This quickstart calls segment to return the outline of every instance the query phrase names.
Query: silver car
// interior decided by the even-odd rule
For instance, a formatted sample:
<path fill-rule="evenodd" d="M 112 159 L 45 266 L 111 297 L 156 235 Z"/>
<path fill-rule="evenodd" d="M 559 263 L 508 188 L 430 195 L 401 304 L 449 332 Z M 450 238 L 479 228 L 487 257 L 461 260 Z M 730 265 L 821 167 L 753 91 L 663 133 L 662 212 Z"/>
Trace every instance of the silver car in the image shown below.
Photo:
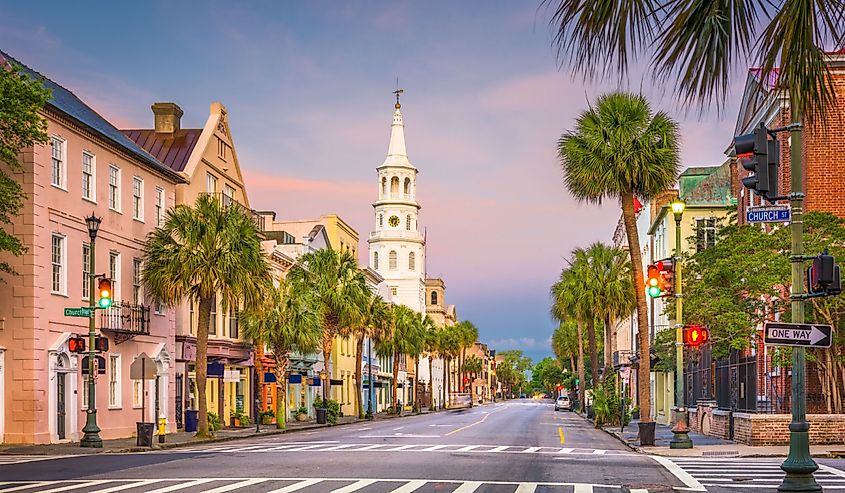
<path fill-rule="evenodd" d="M 556 399 L 555 404 L 555 411 L 565 410 L 568 411 L 572 411 L 572 402 L 568 396 L 561 396 Z"/>

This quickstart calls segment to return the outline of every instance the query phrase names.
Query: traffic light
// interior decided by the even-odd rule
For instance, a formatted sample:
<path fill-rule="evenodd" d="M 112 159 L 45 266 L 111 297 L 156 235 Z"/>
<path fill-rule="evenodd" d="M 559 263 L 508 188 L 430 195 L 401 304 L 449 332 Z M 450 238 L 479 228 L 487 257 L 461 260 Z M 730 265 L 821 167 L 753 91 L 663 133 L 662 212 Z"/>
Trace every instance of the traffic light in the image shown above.
<path fill-rule="evenodd" d="M 98 352 L 109 352 L 109 341 L 107 337 L 103 336 L 97 336 L 95 339 L 95 350 Z"/>
<path fill-rule="evenodd" d="M 648 266 L 647 270 L 646 289 L 647 294 L 652 298 L 659 297 L 661 293 L 660 271 L 657 266 L 652 264 Z"/>
<path fill-rule="evenodd" d="M 768 140 L 768 130 L 762 122 L 751 133 L 735 137 L 734 144 L 737 158 L 741 159 L 743 168 L 755 173 L 742 180 L 743 185 L 773 203 L 778 194 L 778 183 L 780 152 L 778 140 Z"/>
<path fill-rule="evenodd" d="M 658 261 L 656 265 L 660 273 L 660 285 L 662 292 L 662 296 L 666 296 L 670 297 L 674 296 L 675 288 L 674 265 L 674 259 L 669 258 Z"/>
<path fill-rule="evenodd" d="M 112 304 L 112 283 L 110 279 L 106 278 L 101 278 L 98 283 L 98 294 L 99 292 L 98 306 L 101 308 L 109 308 Z"/>
<path fill-rule="evenodd" d="M 841 293 L 840 267 L 836 265 L 834 257 L 826 252 L 820 254 L 814 258 L 812 264 L 807 271 L 807 292 L 811 294 L 834 295 Z"/>
<path fill-rule="evenodd" d="M 68 348 L 71 353 L 76 353 L 78 354 L 86 352 L 86 342 L 85 337 L 75 336 L 68 339 Z"/>
<path fill-rule="evenodd" d="M 687 346 L 693 347 L 697 347 L 705 343 L 709 340 L 709 328 L 698 325 L 689 325 L 685 330 L 684 339 Z"/>

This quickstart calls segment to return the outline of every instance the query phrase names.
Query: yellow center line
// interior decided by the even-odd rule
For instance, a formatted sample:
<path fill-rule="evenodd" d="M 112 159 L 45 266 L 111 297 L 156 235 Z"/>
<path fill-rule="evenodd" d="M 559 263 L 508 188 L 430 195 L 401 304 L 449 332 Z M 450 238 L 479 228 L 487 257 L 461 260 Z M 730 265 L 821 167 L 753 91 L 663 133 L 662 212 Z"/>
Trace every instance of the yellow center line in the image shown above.
<path fill-rule="evenodd" d="M 563 427 L 559 426 L 558 429 L 560 439 L 560 443 L 563 444 L 564 444 L 564 434 Z"/>

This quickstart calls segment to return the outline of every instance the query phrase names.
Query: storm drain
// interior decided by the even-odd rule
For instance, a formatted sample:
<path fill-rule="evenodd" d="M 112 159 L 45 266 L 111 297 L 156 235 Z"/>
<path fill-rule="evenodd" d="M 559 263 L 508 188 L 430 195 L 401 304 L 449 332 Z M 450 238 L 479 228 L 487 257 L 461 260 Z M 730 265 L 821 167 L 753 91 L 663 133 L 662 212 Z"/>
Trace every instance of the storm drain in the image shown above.
<path fill-rule="evenodd" d="M 737 456 L 740 452 L 733 450 L 717 450 L 713 451 L 703 451 L 701 456 Z"/>

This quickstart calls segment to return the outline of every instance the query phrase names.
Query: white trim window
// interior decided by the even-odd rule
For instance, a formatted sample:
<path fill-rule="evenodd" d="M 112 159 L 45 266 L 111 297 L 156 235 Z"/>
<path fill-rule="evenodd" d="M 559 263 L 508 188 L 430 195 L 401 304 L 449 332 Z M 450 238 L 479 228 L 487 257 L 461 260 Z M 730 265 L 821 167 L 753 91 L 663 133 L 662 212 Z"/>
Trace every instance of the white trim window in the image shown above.
<path fill-rule="evenodd" d="M 118 301 L 120 298 L 120 276 L 121 272 L 120 263 L 120 253 L 115 251 L 109 251 L 109 277 L 112 282 L 112 297 L 113 301 Z"/>
<path fill-rule="evenodd" d="M 52 283 L 51 290 L 52 294 L 66 295 L 66 237 L 59 234 L 53 234 L 51 240 L 51 259 Z"/>
<path fill-rule="evenodd" d="M 96 162 L 94 154 L 87 151 L 82 152 L 82 197 L 87 200 L 94 202 L 96 202 Z"/>
<path fill-rule="evenodd" d="M 159 227 L 163 226 L 166 207 L 165 202 L 165 196 L 164 189 L 160 187 L 156 187 L 155 192 L 155 211 L 156 227 Z"/>
<path fill-rule="evenodd" d="M 66 162 L 65 158 L 66 152 L 66 141 L 56 136 L 51 136 L 51 184 L 56 187 L 66 190 Z"/>
<path fill-rule="evenodd" d="M 142 298 L 141 289 L 141 258 L 133 258 L 133 290 L 132 294 L 133 298 L 133 304 L 137 305 L 141 303 Z"/>
<path fill-rule="evenodd" d="M 393 250 L 389 252 L 388 262 L 388 266 L 389 270 L 397 270 L 398 258 L 397 252 Z"/>
<path fill-rule="evenodd" d="M 132 405 L 132 407 L 140 409 L 142 407 L 143 385 L 143 380 L 133 380 Z"/>
<path fill-rule="evenodd" d="M 716 241 L 716 235 L 717 229 L 715 217 L 710 217 L 706 218 L 696 218 L 696 252 L 699 252 L 707 248 L 714 246 Z"/>
<path fill-rule="evenodd" d="M 114 165 L 110 165 L 109 170 L 109 208 L 117 212 L 121 212 L 120 201 L 120 181 L 121 169 Z"/>
<path fill-rule="evenodd" d="M 109 357 L 109 403 L 108 405 L 109 409 L 118 409 L 122 408 L 121 381 L 121 359 L 119 354 L 110 354 Z"/>
<path fill-rule="evenodd" d="M 132 197 L 132 203 L 133 219 L 140 221 L 144 221 L 143 206 L 143 179 L 137 176 L 133 176 Z"/>
<path fill-rule="evenodd" d="M 228 184 L 224 184 L 222 202 L 224 206 L 232 205 L 234 201 L 235 189 Z"/>
<path fill-rule="evenodd" d="M 216 176 L 210 173 L 207 173 L 207 193 L 211 194 L 215 194 L 217 191 L 217 182 L 218 180 Z"/>
<path fill-rule="evenodd" d="M 82 279 L 82 299 L 87 302 L 90 298 L 90 291 L 91 285 L 90 276 L 91 272 L 90 255 L 90 243 L 82 243 L 82 268 L 83 272 Z"/>
<path fill-rule="evenodd" d="M 392 286 L 391 285 L 390 290 L 392 296 L 396 296 L 398 293 L 398 289 L 396 286 Z"/>

